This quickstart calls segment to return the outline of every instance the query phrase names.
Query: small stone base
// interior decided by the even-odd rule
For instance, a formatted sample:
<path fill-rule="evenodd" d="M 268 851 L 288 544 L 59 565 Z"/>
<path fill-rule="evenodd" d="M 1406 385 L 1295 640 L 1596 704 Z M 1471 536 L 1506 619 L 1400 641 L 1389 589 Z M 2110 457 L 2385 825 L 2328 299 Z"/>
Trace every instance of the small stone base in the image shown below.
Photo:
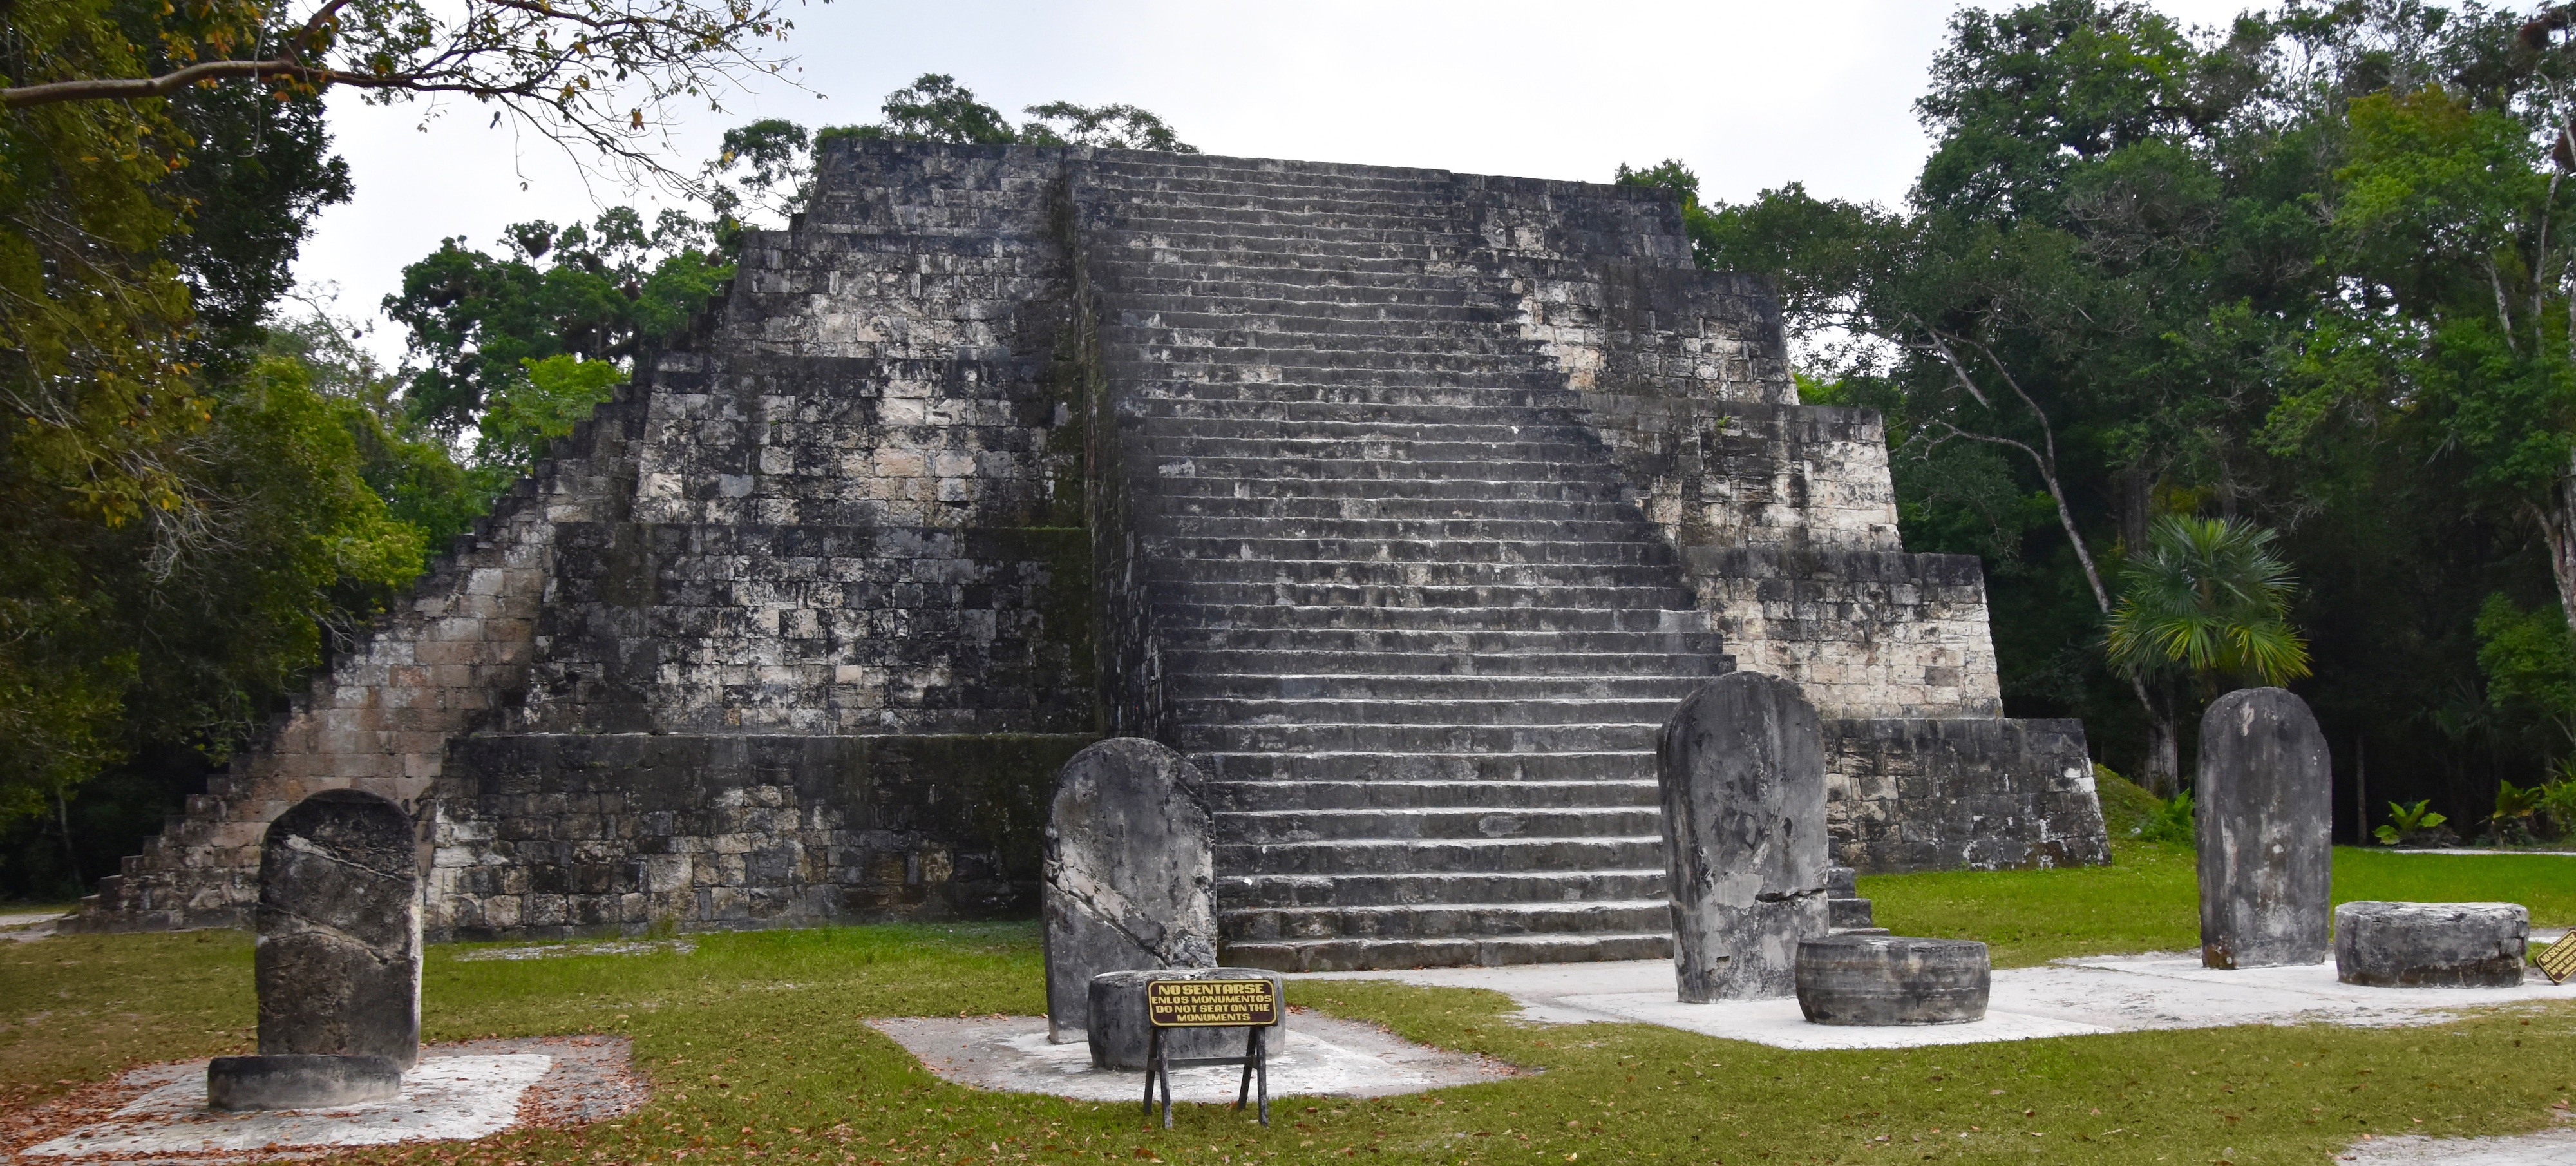
<path fill-rule="evenodd" d="M 1845 934 L 1800 943 L 1795 970 L 1797 998 L 1806 1020 L 1817 1024 L 1879 1026 L 1967 1023 L 1985 1018 L 1992 980 L 1987 946 L 1971 941 Z"/>
<path fill-rule="evenodd" d="M 1146 983 L 1155 980 L 1206 980 L 1267 979 L 1278 993 L 1283 982 L 1279 973 L 1251 968 L 1173 968 L 1154 970 L 1112 972 L 1095 976 L 1089 984 L 1087 1036 L 1094 1068 L 1140 1070 L 1146 1066 L 1151 1030 L 1145 1004 Z M 1244 1027 L 1169 1030 L 1165 1032 L 1165 1054 L 1175 1058 L 1243 1056 L 1249 1032 Z M 1287 1017 L 1284 1007 L 1267 1040 L 1272 1052 L 1280 1047 Z"/>
<path fill-rule="evenodd" d="M 281 1055 L 218 1057 L 209 1061 L 206 1074 L 208 1103 L 217 1110 L 234 1111 L 337 1108 L 393 1099 L 401 1092 L 401 1070 L 394 1060 L 384 1056 L 362 1055 L 285 1054 Z"/>
<path fill-rule="evenodd" d="M 2523 905 L 2507 903 L 2430 903 L 2355 901 L 2336 907 L 2333 948 L 2340 982 L 2373 987 L 2511 987 L 2522 983 L 2530 913 Z"/>
<path fill-rule="evenodd" d="M 1887 934 L 1886 929 L 1875 926 L 1873 902 L 1857 894 L 1855 868 L 1837 865 L 1826 867 L 1826 882 L 1829 926 L 1831 933 Z"/>

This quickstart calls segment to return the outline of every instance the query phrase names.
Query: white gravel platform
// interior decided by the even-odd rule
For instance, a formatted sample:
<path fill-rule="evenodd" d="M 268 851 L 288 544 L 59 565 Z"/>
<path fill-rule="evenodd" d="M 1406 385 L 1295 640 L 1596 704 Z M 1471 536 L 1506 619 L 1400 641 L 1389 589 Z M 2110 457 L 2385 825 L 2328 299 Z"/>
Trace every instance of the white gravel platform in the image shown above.
<path fill-rule="evenodd" d="M 1968 1024 L 1884 1028 L 1814 1025 L 1804 1020 L 1794 999 L 1683 1004 L 1675 999 L 1672 965 L 1664 960 L 1308 974 L 1290 979 L 1372 979 L 1499 991 L 1522 1005 L 1521 1019 L 1536 1023 L 1638 1022 L 1792 1049 L 1893 1048 L 1992 1042 L 2127 1031 L 2320 1022 L 2366 1026 L 2440 1023 L 2469 1008 L 2543 1000 L 2576 1000 L 2576 981 L 2554 987 L 2533 968 L 2521 986 L 2501 989 L 2373 988 L 2340 984 L 2333 963 L 2224 972 L 2203 968 L 2197 954 L 2155 953 L 2146 955 L 2087 957 L 1995 972 L 1987 1018 Z"/>
<path fill-rule="evenodd" d="M 206 1104 L 205 1061 L 187 1062 L 136 1070 L 159 1081 L 130 1081 L 150 1088 L 106 1119 L 19 1151 L 19 1160 L 176 1155 L 192 1156 L 252 1154 L 281 1147 L 353 1147 L 428 1140 L 473 1139 L 499 1132 L 516 1122 L 524 1093 L 548 1072 L 552 1056 L 523 1053 L 424 1057 L 403 1078 L 401 1094 L 393 1100 L 333 1109 L 265 1111 L 235 1114 L 210 1110 Z"/>
<path fill-rule="evenodd" d="M 882 1018 L 867 1022 L 916 1055 L 934 1073 L 952 1082 L 993 1090 L 1049 1094 L 1082 1100 L 1142 1103 L 1143 1072 L 1092 1068 L 1087 1043 L 1050 1044 L 1045 1017 L 989 1017 L 985 1018 Z M 1290 1095 L 1356 1097 L 1387 1096 L 1506 1078 L 1516 1071 L 1499 1061 L 1414 1044 L 1375 1026 L 1293 1010 L 1284 1042 L 1274 1042 L 1268 1053 L 1268 1087 L 1273 1100 Z M 1171 1081 L 1176 1101 L 1233 1104 L 1243 1071 L 1233 1066 L 1172 1069 Z"/>

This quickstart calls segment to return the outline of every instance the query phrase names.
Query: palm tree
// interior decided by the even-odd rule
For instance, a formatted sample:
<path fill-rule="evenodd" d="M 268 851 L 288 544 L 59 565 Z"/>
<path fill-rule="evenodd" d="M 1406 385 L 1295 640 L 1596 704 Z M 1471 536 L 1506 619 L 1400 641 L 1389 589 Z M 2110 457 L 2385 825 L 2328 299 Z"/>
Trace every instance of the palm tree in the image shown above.
<path fill-rule="evenodd" d="M 2306 641 L 2287 620 L 2288 605 L 2297 588 L 2289 563 L 2273 551 L 2273 531 L 2241 521 L 2166 515 L 2152 525 L 2145 554 L 2131 558 L 2122 568 L 2122 592 L 2109 620 L 2108 645 L 2111 663 L 2140 677 L 2186 673 L 2196 681 L 2204 698 L 2214 697 L 2223 679 L 2275 685 L 2310 674 Z M 2178 772 L 2176 717 L 2169 702 L 2154 707 L 2149 772 L 2161 776 Z"/>

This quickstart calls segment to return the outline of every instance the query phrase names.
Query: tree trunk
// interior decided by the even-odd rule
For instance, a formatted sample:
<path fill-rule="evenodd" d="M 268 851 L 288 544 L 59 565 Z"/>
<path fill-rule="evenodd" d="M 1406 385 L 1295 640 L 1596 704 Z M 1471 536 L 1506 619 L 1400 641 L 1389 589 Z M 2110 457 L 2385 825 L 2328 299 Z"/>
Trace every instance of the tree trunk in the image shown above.
<path fill-rule="evenodd" d="M 2533 510 L 2550 553 L 2551 566 L 2564 613 L 2570 624 L 2571 633 L 2576 633 L 2576 451 L 2571 451 L 2570 464 L 2552 488 L 2545 504 Z"/>
<path fill-rule="evenodd" d="M 54 791 L 57 804 L 58 824 L 66 856 L 67 866 L 75 885 L 86 885 L 86 880 L 81 877 L 80 869 L 68 819 L 67 803 L 62 791 L 58 788 Z"/>
<path fill-rule="evenodd" d="M 2159 798 L 2170 799 L 2179 791 L 2179 764 L 2178 731 L 2172 715 L 2163 708 L 2154 711 L 2150 726 L 2146 763 L 2145 786 Z"/>

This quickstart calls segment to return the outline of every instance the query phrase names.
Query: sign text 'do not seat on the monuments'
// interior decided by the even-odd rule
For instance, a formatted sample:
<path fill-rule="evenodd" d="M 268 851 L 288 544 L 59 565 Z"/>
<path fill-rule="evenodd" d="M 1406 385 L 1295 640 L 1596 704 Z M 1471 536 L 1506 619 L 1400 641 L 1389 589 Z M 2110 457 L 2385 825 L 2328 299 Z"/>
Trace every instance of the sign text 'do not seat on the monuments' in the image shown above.
<path fill-rule="evenodd" d="M 1165 1028 L 1270 1026 L 1278 1022 L 1279 1008 L 1275 984 L 1266 978 L 1231 980 L 1157 980 L 1147 983 L 1146 1000 L 1149 1025 Z"/>

